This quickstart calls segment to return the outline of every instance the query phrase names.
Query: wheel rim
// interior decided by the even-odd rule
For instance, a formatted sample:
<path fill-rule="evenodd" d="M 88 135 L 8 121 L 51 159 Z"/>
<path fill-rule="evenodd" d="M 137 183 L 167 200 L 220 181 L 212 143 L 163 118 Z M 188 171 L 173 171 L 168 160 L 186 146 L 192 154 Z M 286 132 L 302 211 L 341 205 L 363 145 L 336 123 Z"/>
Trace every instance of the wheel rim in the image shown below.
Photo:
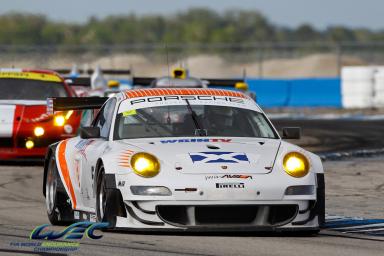
<path fill-rule="evenodd" d="M 54 164 L 53 160 L 51 160 L 48 171 L 46 181 L 46 205 L 48 213 L 50 214 L 54 211 L 55 203 L 56 190 L 57 186 L 57 182 L 56 178 L 54 174 Z"/>
<path fill-rule="evenodd" d="M 99 201 L 99 213 L 100 221 L 102 221 L 104 217 L 106 205 L 106 194 L 104 178 L 103 176 L 101 177 L 99 193 L 98 197 Z"/>

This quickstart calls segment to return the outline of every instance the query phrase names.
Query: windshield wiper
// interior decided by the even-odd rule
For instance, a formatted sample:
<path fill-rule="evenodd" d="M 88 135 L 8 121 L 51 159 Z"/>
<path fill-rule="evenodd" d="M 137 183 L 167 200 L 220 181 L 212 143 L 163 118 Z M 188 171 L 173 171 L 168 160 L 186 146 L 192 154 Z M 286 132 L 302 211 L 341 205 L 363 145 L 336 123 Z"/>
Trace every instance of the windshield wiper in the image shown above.
<path fill-rule="evenodd" d="M 196 113 L 192 108 L 188 100 L 189 99 L 185 99 L 185 100 L 187 104 L 187 108 L 193 120 L 194 124 L 196 128 L 195 135 L 203 136 L 207 136 L 207 132 L 201 125 L 198 121 L 198 117 Z"/>

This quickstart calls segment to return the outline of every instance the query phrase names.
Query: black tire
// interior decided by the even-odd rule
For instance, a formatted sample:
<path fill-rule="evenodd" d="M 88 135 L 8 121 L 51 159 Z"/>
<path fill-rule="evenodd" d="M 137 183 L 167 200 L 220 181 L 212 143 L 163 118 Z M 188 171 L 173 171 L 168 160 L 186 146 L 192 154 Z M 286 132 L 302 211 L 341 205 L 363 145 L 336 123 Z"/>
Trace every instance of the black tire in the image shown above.
<path fill-rule="evenodd" d="M 65 192 L 61 191 L 64 188 L 59 177 L 56 163 L 55 158 L 51 156 L 49 160 L 45 185 L 45 194 L 47 211 L 47 215 L 51 224 L 54 225 L 65 225 L 69 223 L 73 220 L 73 213 L 70 204 L 68 203 L 69 199 Z"/>
<path fill-rule="evenodd" d="M 115 228 L 116 224 L 116 216 L 126 217 L 126 212 L 124 206 L 123 200 L 121 194 L 119 190 L 115 188 L 108 188 L 106 185 L 106 177 L 103 165 L 101 165 L 98 172 L 97 177 L 96 202 L 96 216 L 98 222 L 108 222 L 109 224 L 108 228 L 111 229 Z"/>
<path fill-rule="evenodd" d="M 326 227 L 325 226 L 325 189 L 324 174 L 318 174 L 317 177 L 317 181 L 318 185 L 317 190 L 317 200 L 316 204 L 319 227 L 322 228 Z"/>

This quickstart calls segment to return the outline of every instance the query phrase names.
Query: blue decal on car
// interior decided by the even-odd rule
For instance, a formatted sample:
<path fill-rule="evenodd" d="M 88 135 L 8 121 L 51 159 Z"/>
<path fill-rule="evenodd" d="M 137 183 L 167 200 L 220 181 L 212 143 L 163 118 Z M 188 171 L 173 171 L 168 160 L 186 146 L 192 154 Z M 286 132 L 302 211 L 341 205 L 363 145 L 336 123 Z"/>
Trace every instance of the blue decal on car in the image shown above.
<path fill-rule="evenodd" d="M 196 153 L 191 153 L 189 154 L 193 162 L 210 163 L 232 163 L 249 162 L 249 160 L 246 154 L 245 153 L 231 152 L 198 152 Z"/>

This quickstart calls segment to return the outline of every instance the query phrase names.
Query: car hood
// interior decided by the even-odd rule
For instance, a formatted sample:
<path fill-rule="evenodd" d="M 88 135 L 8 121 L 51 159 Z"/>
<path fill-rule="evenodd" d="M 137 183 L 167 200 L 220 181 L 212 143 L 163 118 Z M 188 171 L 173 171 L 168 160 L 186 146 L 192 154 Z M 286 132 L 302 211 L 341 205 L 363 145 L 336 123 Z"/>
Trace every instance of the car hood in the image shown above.
<path fill-rule="evenodd" d="M 155 139 L 132 139 L 119 142 L 137 148 L 136 152 L 141 151 L 147 152 L 156 156 L 160 161 L 162 168 L 167 168 L 179 171 L 186 174 L 229 173 L 237 173 L 262 174 L 269 173 L 272 169 L 280 144 L 280 139 L 244 138 L 234 138 L 197 137 L 193 138 L 177 138 Z"/>
<path fill-rule="evenodd" d="M 26 127 L 21 124 L 32 124 L 44 121 L 50 118 L 46 113 L 46 105 L 45 101 L 34 101 L 12 100 L 7 101 L 3 100 L 0 100 L 0 137 L 6 138 L 11 137 L 20 129 L 24 129 Z"/>

